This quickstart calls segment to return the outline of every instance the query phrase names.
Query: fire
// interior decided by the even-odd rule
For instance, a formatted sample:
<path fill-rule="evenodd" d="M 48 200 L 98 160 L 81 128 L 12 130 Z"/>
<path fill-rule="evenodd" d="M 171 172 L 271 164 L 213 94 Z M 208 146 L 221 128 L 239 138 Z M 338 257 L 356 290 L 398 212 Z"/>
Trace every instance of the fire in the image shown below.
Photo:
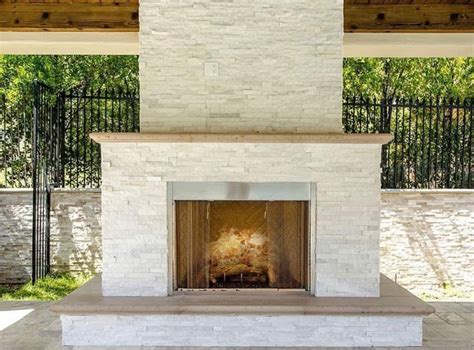
<path fill-rule="evenodd" d="M 211 280 L 216 280 L 224 275 L 229 276 L 245 274 L 267 275 L 268 271 L 269 241 L 268 236 L 259 231 L 232 228 L 230 229 L 221 231 L 218 239 L 210 244 L 210 274 Z"/>

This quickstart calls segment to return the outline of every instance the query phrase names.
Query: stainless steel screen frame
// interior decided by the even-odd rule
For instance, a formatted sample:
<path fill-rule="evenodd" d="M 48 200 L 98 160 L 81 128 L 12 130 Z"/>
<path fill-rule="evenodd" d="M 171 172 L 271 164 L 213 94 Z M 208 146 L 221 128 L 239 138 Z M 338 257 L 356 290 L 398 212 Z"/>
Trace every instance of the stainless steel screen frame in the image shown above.
<path fill-rule="evenodd" d="M 311 198 L 311 188 L 310 183 L 300 182 L 271 182 L 267 183 L 235 182 L 170 182 L 172 200 L 193 200 L 246 201 L 309 201 Z"/>

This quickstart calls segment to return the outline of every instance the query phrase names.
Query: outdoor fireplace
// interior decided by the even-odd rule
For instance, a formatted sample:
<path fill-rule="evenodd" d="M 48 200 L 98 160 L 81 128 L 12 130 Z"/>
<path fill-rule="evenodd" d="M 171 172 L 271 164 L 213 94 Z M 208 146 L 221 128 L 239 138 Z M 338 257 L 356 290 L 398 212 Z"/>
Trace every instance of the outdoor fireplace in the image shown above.
<path fill-rule="evenodd" d="M 307 231 L 308 203 L 303 201 L 176 201 L 177 265 L 177 288 L 184 288 L 290 288 L 305 289 L 307 285 Z"/>
<path fill-rule="evenodd" d="M 174 199 L 175 219 L 175 289 L 223 289 L 262 288 L 285 289 L 308 289 L 309 262 L 308 258 L 309 204 L 310 185 L 303 183 L 241 183 L 223 182 L 191 183 L 172 183 L 171 192 Z"/>
<path fill-rule="evenodd" d="M 308 135 L 148 134 L 93 134 L 94 139 L 102 143 L 102 210 L 104 260 L 102 275 L 54 308 L 61 313 L 64 345 L 179 346 L 313 347 L 318 346 L 414 346 L 422 344 L 422 316 L 431 313 L 432 309 L 379 274 L 380 166 L 381 144 L 390 139 L 389 135 L 312 134 Z"/>
<path fill-rule="evenodd" d="M 421 315 L 432 312 L 424 304 L 379 276 L 380 174 L 381 146 L 391 140 L 390 134 L 343 134 L 342 129 L 342 54 L 343 2 L 331 0 L 255 1 L 199 1 L 140 1 L 140 133 L 96 134 L 91 137 L 101 144 L 102 168 L 102 207 L 103 275 L 77 295 L 55 308 L 62 312 L 63 339 L 65 345 L 285 347 L 344 346 L 414 346 L 421 344 Z"/>

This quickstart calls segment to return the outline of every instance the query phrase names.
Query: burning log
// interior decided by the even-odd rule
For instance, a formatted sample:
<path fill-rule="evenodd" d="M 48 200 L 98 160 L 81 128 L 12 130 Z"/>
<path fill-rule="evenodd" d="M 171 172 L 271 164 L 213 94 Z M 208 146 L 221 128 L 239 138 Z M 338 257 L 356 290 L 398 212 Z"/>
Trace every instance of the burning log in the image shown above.
<path fill-rule="evenodd" d="M 210 244 L 210 280 L 214 285 L 225 276 L 230 280 L 234 276 L 238 276 L 241 280 L 245 275 L 245 282 L 266 283 L 270 268 L 269 267 L 269 249 L 270 243 L 268 237 L 264 234 L 258 231 L 250 230 L 240 230 L 232 228 L 232 229 L 221 231 L 218 239 Z"/>

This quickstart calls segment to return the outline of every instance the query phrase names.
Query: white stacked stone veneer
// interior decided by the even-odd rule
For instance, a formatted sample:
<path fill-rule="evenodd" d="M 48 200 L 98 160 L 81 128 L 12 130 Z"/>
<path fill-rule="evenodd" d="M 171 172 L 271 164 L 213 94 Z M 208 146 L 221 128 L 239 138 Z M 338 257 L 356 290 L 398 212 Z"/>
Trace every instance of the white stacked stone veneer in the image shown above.
<path fill-rule="evenodd" d="M 103 259 L 102 292 L 104 296 L 166 296 L 173 292 L 172 275 L 173 208 L 168 183 L 175 181 L 217 182 L 221 181 L 244 182 L 308 182 L 313 184 L 316 207 L 311 207 L 310 220 L 311 228 L 310 257 L 312 264 L 312 291 L 316 296 L 339 297 L 379 297 L 380 145 L 370 144 L 223 143 L 103 143 L 102 147 L 103 171 L 102 201 L 103 209 Z M 209 314 L 205 313 L 149 314 L 92 314 L 62 314 L 63 343 L 67 345 L 102 346 L 274 346 L 287 347 L 310 346 L 420 346 L 422 342 L 422 317 L 415 315 L 378 315 L 348 314 L 332 315 L 276 314 Z"/>
<path fill-rule="evenodd" d="M 342 133 L 342 62 L 343 0 L 180 0 L 140 0 L 140 132 L 181 133 Z M 326 144 L 281 142 L 271 143 L 219 142 L 214 143 L 194 142 L 102 143 L 103 296 L 147 296 L 166 297 L 173 292 L 173 205 L 169 190 L 171 182 L 307 182 L 314 186 L 310 218 L 311 294 L 322 297 L 379 297 L 380 144 Z M 225 314 L 92 314 L 85 315 L 61 315 L 65 345 L 83 345 L 244 346 L 400 346 L 421 344 L 421 317 L 397 315 L 366 316 L 362 314 L 340 315 L 271 314 L 239 315 Z"/>
<path fill-rule="evenodd" d="M 301 347 L 326 346 L 346 347 L 395 346 L 420 346 L 422 337 L 422 318 L 414 316 L 328 316 L 294 315 L 269 316 L 255 315 L 163 315 L 157 316 L 97 315 L 93 317 L 75 316 L 62 316 L 63 338 L 64 345 L 96 346 L 221 346 Z"/>
<path fill-rule="evenodd" d="M 264 0 L 260 1 L 238 0 L 140 0 L 140 78 L 141 112 L 140 123 L 142 132 L 217 132 L 341 132 L 342 98 L 342 66 L 343 0 Z"/>
<path fill-rule="evenodd" d="M 379 297 L 380 159 L 380 145 L 366 144 L 306 144 L 274 143 L 266 144 L 224 143 L 106 143 L 102 145 L 103 177 L 102 193 L 103 251 L 103 295 L 108 296 L 166 296 L 173 291 L 170 257 L 173 251 L 170 246 L 174 232 L 169 220 L 173 215 L 166 184 L 173 181 L 292 182 L 306 182 L 315 184 L 316 208 L 311 208 L 311 258 L 313 269 L 311 285 L 316 296 Z"/>

